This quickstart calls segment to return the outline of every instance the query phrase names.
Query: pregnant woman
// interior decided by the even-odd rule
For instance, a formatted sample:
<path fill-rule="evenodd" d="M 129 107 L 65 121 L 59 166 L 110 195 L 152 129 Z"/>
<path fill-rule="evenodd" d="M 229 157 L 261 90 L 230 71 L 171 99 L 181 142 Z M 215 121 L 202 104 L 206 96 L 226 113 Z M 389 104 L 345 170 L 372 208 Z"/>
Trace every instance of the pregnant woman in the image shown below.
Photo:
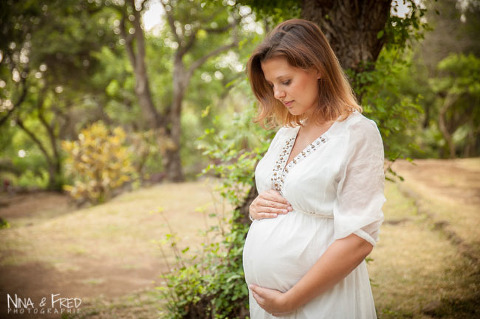
<path fill-rule="evenodd" d="M 384 201 L 384 159 L 382 139 L 375 123 L 363 116 L 339 63 L 321 30 L 309 21 L 295 19 L 286 21 L 277 26 L 255 50 L 248 62 L 248 72 L 252 88 L 260 106 L 258 121 L 280 127 L 267 152 L 255 169 L 256 183 L 259 195 L 250 205 L 251 225 L 244 248 L 244 271 L 250 294 L 250 313 L 252 319 L 279 317 L 305 319 L 364 319 L 377 318 L 365 261 L 378 239 L 379 228 L 383 220 L 382 208 Z"/>

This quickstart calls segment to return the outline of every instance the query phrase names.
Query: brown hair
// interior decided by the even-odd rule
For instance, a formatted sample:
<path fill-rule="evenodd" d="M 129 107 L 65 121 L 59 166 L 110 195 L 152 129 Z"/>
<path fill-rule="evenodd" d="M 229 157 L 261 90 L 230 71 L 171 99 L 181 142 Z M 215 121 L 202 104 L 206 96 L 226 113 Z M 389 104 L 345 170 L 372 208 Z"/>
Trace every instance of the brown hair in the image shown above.
<path fill-rule="evenodd" d="M 337 120 L 340 116 L 343 120 L 352 112 L 356 110 L 361 113 L 362 109 L 358 104 L 350 85 L 337 59 L 326 38 L 317 25 L 310 21 L 299 19 L 292 19 L 281 23 L 270 32 L 265 39 L 254 51 L 247 64 L 247 70 L 252 90 L 260 104 L 259 112 L 255 120 L 268 127 L 279 125 L 295 126 L 300 124 L 303 117 L 290 114 L 283 104 L 275 98 L 271 87 L 265 79 L 261 66 L 262 62 L 275 57 L 284 57 L 292 67 L 304 69 L 314 69 L 320 73 L 322 77 L 318 80 L 319 90 L 318 106 L 313 113 L 313 118 L 319 122 Z"/>

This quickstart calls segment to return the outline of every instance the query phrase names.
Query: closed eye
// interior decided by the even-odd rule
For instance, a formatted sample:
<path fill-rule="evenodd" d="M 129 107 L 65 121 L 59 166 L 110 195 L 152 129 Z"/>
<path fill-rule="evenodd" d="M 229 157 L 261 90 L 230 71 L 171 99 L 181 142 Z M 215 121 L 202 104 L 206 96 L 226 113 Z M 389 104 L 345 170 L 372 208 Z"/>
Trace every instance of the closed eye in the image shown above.
<path fill-rule="evenodd" d="M 291 79 L 281 82 L 279 82 L 283 85 L 287 86 L 291 84 Z M 274 84 L 270 82 L 267 82 L 268 85 L 273 89 L 274 89 Z"/>

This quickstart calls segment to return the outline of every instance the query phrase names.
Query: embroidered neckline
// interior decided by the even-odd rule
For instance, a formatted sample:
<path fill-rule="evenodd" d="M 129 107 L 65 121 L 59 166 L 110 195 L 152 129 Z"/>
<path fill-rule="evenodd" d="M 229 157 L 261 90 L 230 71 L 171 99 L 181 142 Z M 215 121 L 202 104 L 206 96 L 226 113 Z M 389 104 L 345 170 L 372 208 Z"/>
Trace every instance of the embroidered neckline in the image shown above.
<path fill-rule="evenodd" d="M 272 188 L 282 193 L 283 188 L 286 177 L 291 170 L 295 166 L 300 162 L 311 154 L 323 144 L 327 142 L 328 138 L 324 134 L 320 136 L 311 143 L 305 147 L 302 151 L 293 158 L 291 162 L 287 164 L 288 159 L 290 156 L 298 134 L 298 129 L 296 133 L 293 137 L 286 140 L 285 144 L 281 151 L 275 164 L 273 169 L 273 173 L 271 178 L 272 184 Z"/>

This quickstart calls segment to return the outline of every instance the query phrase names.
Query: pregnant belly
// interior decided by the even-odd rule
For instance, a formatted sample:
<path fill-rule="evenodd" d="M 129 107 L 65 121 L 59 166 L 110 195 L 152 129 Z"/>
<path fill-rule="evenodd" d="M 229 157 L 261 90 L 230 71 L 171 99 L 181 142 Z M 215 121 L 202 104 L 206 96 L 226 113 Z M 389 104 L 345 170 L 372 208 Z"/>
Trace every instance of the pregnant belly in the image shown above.
<path fill-rule="evenodd" d="M 263 287 L 285 291 L 291 288 L 313 265 L 323 253 L 331 242 L 333 237 L 333 220 L 310 216 L 302 213 L 292 212 L 286 215 L 267 220 L 255 221 L 251 226 L 244 247 L 244 265 L 245 277 L 248 284 L 254 283 Z"/>

